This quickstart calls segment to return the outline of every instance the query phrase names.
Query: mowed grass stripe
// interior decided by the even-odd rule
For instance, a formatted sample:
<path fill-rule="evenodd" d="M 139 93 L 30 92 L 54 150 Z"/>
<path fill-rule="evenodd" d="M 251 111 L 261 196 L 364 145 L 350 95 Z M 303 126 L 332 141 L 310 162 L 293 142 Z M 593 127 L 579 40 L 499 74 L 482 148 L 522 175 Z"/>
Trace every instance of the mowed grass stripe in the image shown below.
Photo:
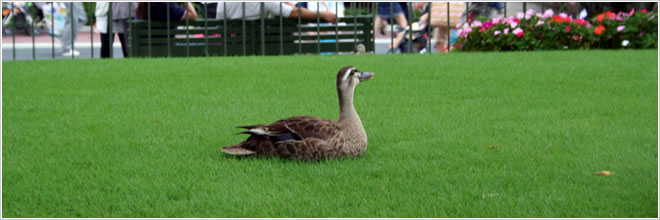
<path fill-rule="evenodd" d="M 177 59 L 69 60 L 3 62 L 2 125 L 3 217 L 657 217 L 657 80 L 657 50 L 618 50 L 491 53 L 458 53 L 431 55 L 405 55 L 245 57 Z M 362 158 L 303 163 L 270 158 L 239 159 L 223 155 L 218 148 L 244 140 L 235 126 L 270 122 L 290 116 L 307 115 L 336 119 L 338 107 L 334 82 L 337 70 L 346 64 L 377 73 L 374 79 L 363 83 L 356 90 L 355 104 L 369 137 L 369 148 Z M 599 170 L 614 170 L 614 176 L 593 176 Z"/>

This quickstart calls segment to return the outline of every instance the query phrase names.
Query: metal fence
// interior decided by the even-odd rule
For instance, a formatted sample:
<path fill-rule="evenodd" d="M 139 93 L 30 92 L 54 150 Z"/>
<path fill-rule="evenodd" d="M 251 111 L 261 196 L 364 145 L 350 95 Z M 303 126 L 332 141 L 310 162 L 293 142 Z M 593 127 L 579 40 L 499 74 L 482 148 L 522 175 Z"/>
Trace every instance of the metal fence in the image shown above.
<path fill-rule="evenodd" d="M 379 5 L 374 2 L 335 2 L 334 13 L 339 14 L 339 3 L 344 6 L 345 12 L 339 23 L 329 25 L 320 19 L 321 2 L 313 2 L 307 4 L 316 4 L 316 19 L 308 20 L 301 20 L 301 9 L 295 7 L 291 13 L 298 13 L 297 21 L 279 17 L 272 19 L 266 19 L 264 11 L 264 2 L 260 4 L 260 19 L 253 21 L 245 21 L 245 3 L 242 4 L 243 18 L 237 20 L 209 18 L 209 2 L 198 4 L 198 10 L 203 13 L 202 19 L 171 22 L 168 18 L 167 22 L 155 21 L 151 18 L 151 2 L 147 7 L 147 19 L 138 21 L 134 16 L 129 17 L 130 32 L 145 23 L 146 42 L 138 41 L 139 37 L 145 37 L 136 33 L 124 33 L 129 36 L 128 43 L 129 54 L 133 56 L 198 56 L 257 55 L 300 54 L 336 54 L 365 52 L 373 54 L 376 50 L 376 31 L 373 27 L 374 18 L 378 17 Z M 413 3 L 409 2 L 402 7 L 407 13 L 407 27 L 400 27 L 395 30 L 394 10 L 399 3 L 389 2 L 389 29 L 389 44 L 393 46 L 398 32 L 404 32 L 409 53 L 417 53 L 421 51 L 413 49 L 414 40 L 413 21 L 418 20 L 423 12 L 413 11 Z M 3 19 L 3 29 L 11 28 L 12 48 L 11 47 L 12 61 L 17 59 L 16 36 L 18 15 L 28 11 L 12 2 L 6 3 L 11 12 Z M 429 11 L 423 32 L 426 36 L 423 48 L 428 53 L 433 53 L 431 22 L 434 16 L 439 16 Z M 56 52 L 56 38 L 54 32 L 56 26 L 55 7 L 51 7 L 50 40 L 51 59 L 62 58 Z M 25 20 L 31 29 L 31 59 L 37 59 L 35 36 L 37 32 L 35 28 L 35 18 Z M 95 59 L 95 45 L 94 40 L 96 33 L 90 24 L 89 58 Z M 466 9 L 461 19 L 466 19 L 468 13 L 477 11 L 476 7 L 482 7 L 474 3 L 462 2 Z M 113 33 L 112 14 L 108 13 L 108 22 L 107 33 Z M 110 57 L 114 57 L 113 36 L 108 39 Z M 538 10 L 547 10 L 549 3 L 534 3 Z M 449 4 L 446 4 L 447 27 L 451 28 Z M 513 13 L 506 9 L 508 3 L 504 1 L 502 9 L 505 17 Z M 162 50 L 155 51 L 156 45 L 166 45 L 165 55 Z M 94 13 L 87 13 L 87 18 L 92 24 L 95 19 Z M 75 7 L 71 7 L 67 13 L 73 21 Z M 520 4 L 522 11 L 528 10 L 528 3 L 524 2 Z M 87 4 L 86 11 L 94 11 L 93 4 Z M 71 41 L 73 52 L 77 45 L 74 37 Z M 451 41 L 451 31 L 447 31 L 447 42 Z M 20 49 L 22 54 L 29 53 L 24 46 Z M 353 45 L 353 51 L 347 51 L 346 45 Z M 231 46 L 232 42 L 240 42 L 239 46 Z M 173 46 L 184 49 L 172 51 Z M 70 59 L 76 59 L 76 55 L 72 53 Z M 107 11 L 112 12 L 112 2 Z M 203 35 L 203 40 L 193 34 Z M 73 24 L 70 33 L 75 34 Z M 298 49 L 288 53 L 292 47 Z M 279 38 L 279 46 L 272 46 L 277 43 Z M 3 54 L 6 48 L 3 42 Z M 250 47 L 253 52 L 247 52 Z M 241 52 L 231 52 L 237 49 Z M 128 8 L 133 12 L 135 8 Z M 380 42 L 386 40 L 381 37 Z M 226 5 L 226 2 L 217 3 Z M 44 42 L 40 43 L 43 49 Z M 393 55 L 396 49 L 392 48 Z M 249 41 L 254 42 L 248 46 Z M 361 19 L 365 17 L 373 19 Z M 352 40 L 349 34 L 353 34 Z"/>

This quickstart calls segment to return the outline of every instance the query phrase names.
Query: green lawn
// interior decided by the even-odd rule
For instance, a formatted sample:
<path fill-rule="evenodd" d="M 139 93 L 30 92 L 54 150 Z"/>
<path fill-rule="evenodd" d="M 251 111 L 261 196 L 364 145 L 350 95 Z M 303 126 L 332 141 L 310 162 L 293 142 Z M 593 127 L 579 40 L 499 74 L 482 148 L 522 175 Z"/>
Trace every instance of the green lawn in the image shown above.
<path fill-rule="evenodd" d="M 24 61 L 2 62 L 2 217 L 654 217 L 658 217 L 658 50 L 578 51 L 438 54 L 434 55 L 394 55 L 202 58 L 174 59 L 78 60 Z M 364 71 L 376 72 L 374 79 L 360 84 L 356 91 L 355 104 L 369 137 L 369 149 L 361 158 L 315 162 L 299 162 L 268 158 L 239 159 L 223 155 L 219 148 L 245 139 L 234 126 L 269 122 L 290 116 L 307 115 L 336 119 L 338 111 L 334 76 L 343 65 L 353 65 Z M 611 176 L 593 176 L 599 169 L 616 172 Z"/>

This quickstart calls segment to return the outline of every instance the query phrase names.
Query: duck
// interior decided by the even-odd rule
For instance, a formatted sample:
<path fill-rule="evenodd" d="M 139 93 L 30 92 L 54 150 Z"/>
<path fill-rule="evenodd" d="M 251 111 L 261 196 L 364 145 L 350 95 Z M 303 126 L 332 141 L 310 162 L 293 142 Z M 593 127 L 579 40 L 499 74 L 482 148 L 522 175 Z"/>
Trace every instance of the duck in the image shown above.
<path fill-rule="evenodd" d="M 366 151 L 368 142 L 367 135 L 359 116 L 353 104 L 354 93 L 357 85 L 374 77 L 374 72 L 363 72 L 352 66 L 344 66 L 338 71 L 336 79 L 336 86 L 339 103 L 339 115 L 337 120 L 331 120 L 309 116 L 297 116 L 279 120 L 269 124 L 241 126 L 236 127 L 246 130 L 237 134 L 249 134 L 248 138 L 240 143 L 228 146 L 224 146 L 220 149 L 226 154 L 240 156 L 271 156 L 296 160 L 313 160 L 336 159 L 347 157 L 357 157 L 363 155 Z"/>

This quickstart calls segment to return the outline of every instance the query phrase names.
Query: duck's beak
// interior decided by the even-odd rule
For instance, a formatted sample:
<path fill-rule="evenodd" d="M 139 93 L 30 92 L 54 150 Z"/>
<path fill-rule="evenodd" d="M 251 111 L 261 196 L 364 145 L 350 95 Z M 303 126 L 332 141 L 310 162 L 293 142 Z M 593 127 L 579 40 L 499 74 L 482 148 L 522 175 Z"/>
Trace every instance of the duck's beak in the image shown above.
<path fill-rule="evenodd" d="M 362 81 L 370 80 L 375 74 L 372 72 L 360 72 L 359 80 Z"/>

